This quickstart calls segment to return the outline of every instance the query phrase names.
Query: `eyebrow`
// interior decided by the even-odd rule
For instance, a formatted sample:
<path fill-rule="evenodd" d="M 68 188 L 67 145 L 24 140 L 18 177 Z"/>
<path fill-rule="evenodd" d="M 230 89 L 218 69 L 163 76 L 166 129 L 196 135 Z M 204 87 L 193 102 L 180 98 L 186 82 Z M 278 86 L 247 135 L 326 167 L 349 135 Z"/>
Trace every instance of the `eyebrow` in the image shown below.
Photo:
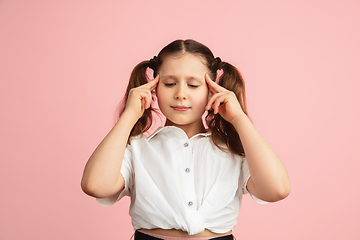
<path fill-rule="evenodd" d="M 196 77 L 192 76 L 188 76 L 190 77 L 186 77 L 186 78 L 188 81 L 193 80 L 200 81 L 201 83 L 203 79 L 201 78 Z M 163 76 L 163 79 L 168 79 L 179 80 L 177 79 L 179 78 L 174 75 L 167 75 Z M 204 80 L 205 82 L 205 79 Z"/>
<path fill-rule="evenodd" d="M 161 78 L 165 79 L 169 79 L 168 78 L 172 79 L 177 80 L 177 77 L 173 75 L 166 75 Z"/>

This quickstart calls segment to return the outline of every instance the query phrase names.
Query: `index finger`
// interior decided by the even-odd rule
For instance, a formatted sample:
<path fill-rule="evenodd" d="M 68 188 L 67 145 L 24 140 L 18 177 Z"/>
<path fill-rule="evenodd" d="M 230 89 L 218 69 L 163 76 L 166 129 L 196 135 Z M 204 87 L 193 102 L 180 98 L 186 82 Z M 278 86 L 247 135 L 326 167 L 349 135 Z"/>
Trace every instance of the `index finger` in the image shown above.
<path fill-rule="evenodd" d="M 214 81 L 212 81 L 208 74 L 205 74 L 205 79 L 209 87 L 209 89 L 213 94 L 216 93 L 224 91 L 224 88 L 219 85 Z"/>
<path fill-rule="evenodd" d="M 156 88 L 159 81 L 159 75 L 156 76 L 156 77 L 147 83 L 143 85 L 145 87 L 151 91 L 155 89 Z"/>

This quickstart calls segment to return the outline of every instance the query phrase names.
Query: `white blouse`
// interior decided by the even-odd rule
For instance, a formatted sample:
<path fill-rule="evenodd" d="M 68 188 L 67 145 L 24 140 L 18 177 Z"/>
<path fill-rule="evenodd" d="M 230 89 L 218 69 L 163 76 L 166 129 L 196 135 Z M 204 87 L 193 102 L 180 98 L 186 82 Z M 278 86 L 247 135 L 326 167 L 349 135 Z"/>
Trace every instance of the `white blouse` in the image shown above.
<path fill-rule="evenodd" d="M 248 193 L 246 185 L 250 175 L 246 159 L 241 156 L 222 151 L 212 143 L 210 133 L 200 133 L 189 139 L 184 131 L 176 127 L 170 126 L 168 127 L 161 127 L 148 138 L 144 135 L 133 138 L 125 151 L 121 172 L 125 180 L 125 189 L 112 196 L 96 200 L 103 206 L 110 206 L 125 196 L 131 196 L 130 214 L 134 229 L 152 229 L 156 228 L 167 229 L 179 229 L 187 232 L 192 235 L 202 232 L 207 229 L 215 233 L 225 233 L 233 229 L 236 224 L 241 205 L 242 195 Z M 260 204 L 265 202 L 252 196 Z"/>

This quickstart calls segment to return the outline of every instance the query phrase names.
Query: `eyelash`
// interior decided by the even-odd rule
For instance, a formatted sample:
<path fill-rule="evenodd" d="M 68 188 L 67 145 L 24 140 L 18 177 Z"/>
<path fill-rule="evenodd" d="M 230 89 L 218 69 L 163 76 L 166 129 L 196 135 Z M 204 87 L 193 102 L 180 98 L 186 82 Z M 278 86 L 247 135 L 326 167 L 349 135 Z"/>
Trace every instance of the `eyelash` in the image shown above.
<path fill-rule="evenodd" d="M 170 87 L 176 85 L 175 83 L 166 83 L 165 86 Z M 200 86 L 196 85 L 188 84 L 188 86 L 192 88 L 196 88 Z"/>

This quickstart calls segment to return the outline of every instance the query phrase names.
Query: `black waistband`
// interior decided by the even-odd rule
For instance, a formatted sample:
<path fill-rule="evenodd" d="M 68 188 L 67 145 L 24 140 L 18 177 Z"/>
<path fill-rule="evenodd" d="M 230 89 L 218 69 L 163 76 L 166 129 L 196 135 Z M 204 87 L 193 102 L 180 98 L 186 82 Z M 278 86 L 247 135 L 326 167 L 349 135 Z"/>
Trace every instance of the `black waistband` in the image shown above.
<path fill-rule="evenodd" d="M 138 231 L 135 231 L 134 240 L 161 240 L 163 239 L 152 236 L 146 234 Z M 232 234 L 224 236 L 217 237 L 211 238 L 209 239 L 213 240 L 232 240 L 234 239 Z M 191 239 L 190 237 L 189 240 Z"/>

